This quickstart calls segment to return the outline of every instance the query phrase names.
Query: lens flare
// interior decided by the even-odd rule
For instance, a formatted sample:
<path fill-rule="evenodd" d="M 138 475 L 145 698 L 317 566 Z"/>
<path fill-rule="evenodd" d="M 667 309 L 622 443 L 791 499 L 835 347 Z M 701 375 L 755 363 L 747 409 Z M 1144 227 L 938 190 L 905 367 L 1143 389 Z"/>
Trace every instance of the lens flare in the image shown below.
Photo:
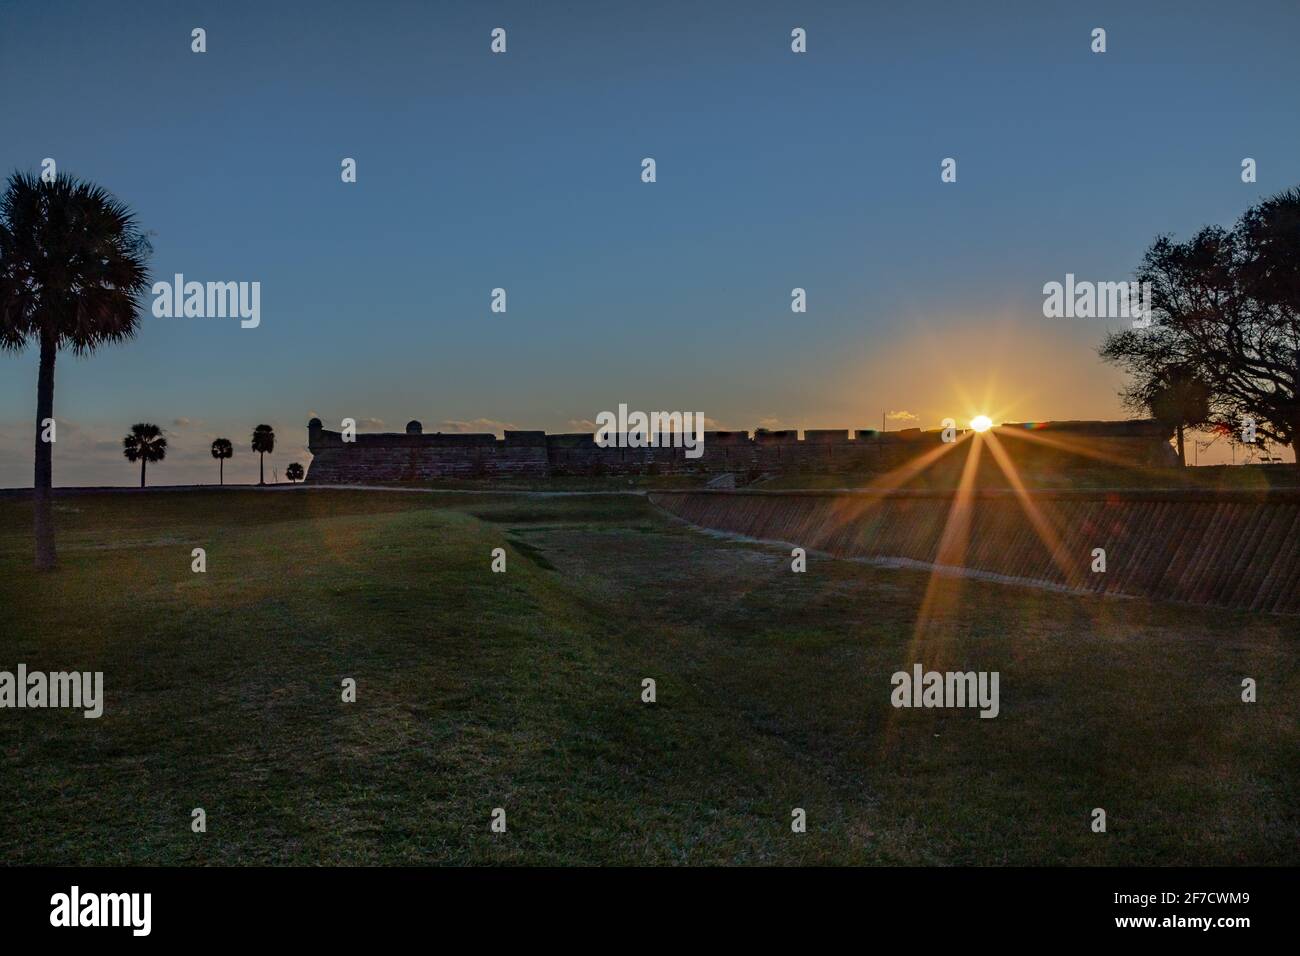
<path fill-rule="evenodd" d="M 982 433 L 988 431 L 992 426 L 992 421 L 987 415 L 977 415 L 970 422 L 971 427 L 977 432 Z"/>

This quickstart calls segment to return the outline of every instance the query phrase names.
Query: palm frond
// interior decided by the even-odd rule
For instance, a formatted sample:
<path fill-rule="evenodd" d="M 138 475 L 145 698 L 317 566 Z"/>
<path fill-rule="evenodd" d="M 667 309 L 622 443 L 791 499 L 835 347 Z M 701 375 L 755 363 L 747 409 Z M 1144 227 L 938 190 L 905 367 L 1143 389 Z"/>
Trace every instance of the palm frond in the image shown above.
<path fill-rule="evenodd" d="M 135 462 L 142 458 L 151 463 L 164 460 L 168 443 L 159 425 L 150 423 L 137 423 L 131 427 L 131 431 L 123 438 L 123 455 L 130 461 Z"/>
<path fill-rule="evenodd" d="M 129 208 L 100 186 L 63 173 L 50 183 L 35 175 L 18 170 L 9 176 L 0 203 L 0 349 L 17 350 L 44 337 L 79 354 L 133 337 L 138 328 L 145 294 L 150 289 L 147 260 L 153 250 Z"/>

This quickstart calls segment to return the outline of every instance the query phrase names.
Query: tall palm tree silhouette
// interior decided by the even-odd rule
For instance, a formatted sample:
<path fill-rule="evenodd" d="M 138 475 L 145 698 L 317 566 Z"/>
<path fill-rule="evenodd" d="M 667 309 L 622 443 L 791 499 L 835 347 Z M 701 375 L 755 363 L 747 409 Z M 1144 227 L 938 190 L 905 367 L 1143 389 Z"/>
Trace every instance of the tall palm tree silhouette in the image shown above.
<path fill-rule="evenodd" d="M 163 436 L 162 431 L 156 424 L 146 423 L 137 423 L 131 427 L 131 431 L 123 438 L 124 456 L 131 462 L 139 461 L 141 465 L 141 489 L 146 486 L 146 463 L 162 461 L 165 457 L 168 440 Z"/>
<path fill-rule="evenodd" d="M 259 484 L 264 486 L 264 471 L 263 466 L 265 454 L 274 452 L 275 436 L 270 425 L 261 424 L 255 427 L 252 437 L 252 449 L 260 454 L 259 463 Z"/>
<path fill-rule="evenodd" d="M 149 287 L 146 261 L 151 249 L 130 210 L 101 187 L 63 174 L 52 181 L 17 171 L 9 177 L 0 205 L 0 348 L 18 352 L 31 343 L 39 347 L 34 468 L 35 562 L 38 571 L 54 568 L 56 559 L 51 503 L 53 434 L 46 429 L 52 423 L 55 361 L 59 348 L 70 348 L 75 355 L 89 353 L 101 345 L 129 340 L 139 328 L 140 298 Z"/>
<path fill-rule="evenodd" d="M 225 438 L 216 438 L 211 445 L 211 456 L 219 461 L 219 484 L 224 485 L 224 460 L 233 457 L 233 447 L 231 441 Z"/>

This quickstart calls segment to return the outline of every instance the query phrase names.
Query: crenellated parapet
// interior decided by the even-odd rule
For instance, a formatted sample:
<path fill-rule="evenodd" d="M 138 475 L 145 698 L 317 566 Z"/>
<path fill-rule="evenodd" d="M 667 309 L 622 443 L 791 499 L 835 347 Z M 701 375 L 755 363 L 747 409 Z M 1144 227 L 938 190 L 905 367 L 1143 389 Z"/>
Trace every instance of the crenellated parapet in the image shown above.
<path fill-rule="evenodd" d="M 641 447 L 624 434 L 602 447 L 591 433 L 547 434 L 542 431 L 506 430 L 501 438 L 491 433 L 425 433 L 419 420 L 410 422 L 403 433 L 357 434 L 347 441 L 342 432 L 325 429 L 318 418 L 308 423 L 308 447 L 313 456 L 307 480 L 315 482 L 414 481 L 444 478 L 532 478 L 648 474 L 883 473 L 902 466 L 954 436 L 941 429 L 908 429 L 886 432 L 869 429 L 809 429 L 801 436 L 797 430 L 707 431 L 698 450 L 677 446 Z M 1017 460 L 1101 462 L 1150 468 L 1176 466 L 1168 428 L 1153 420 L 1109 422 L 1097 421 L 1003 424 L 991 433 Z"/>

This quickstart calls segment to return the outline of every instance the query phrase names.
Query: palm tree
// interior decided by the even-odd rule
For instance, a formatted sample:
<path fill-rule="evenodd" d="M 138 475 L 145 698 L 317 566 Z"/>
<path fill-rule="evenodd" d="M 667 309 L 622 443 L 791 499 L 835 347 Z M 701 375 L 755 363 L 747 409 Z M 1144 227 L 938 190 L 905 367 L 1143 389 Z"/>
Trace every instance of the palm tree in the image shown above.
<path fill-rule="evenodd" d="M 304 478 L 304 470 L 300 463 L 294 462 L 289 465 L 286 470 L 286 477 L 292 482 L 296 482 Z"/>
<path fill-rule="evenodd" d="M 141 489 L 146 486 L 146 463 L 162 461 L 165 457 L 168 440 L 163 436 L 162 431 L 156 424 L 146 423 L 137 423 L 131 427 L 131 431 L 123 438 L 124 455 L 130 462 L 141 461 Z"/>
<path fill-rule="evenodd" d="M 255 429 L 252 436 L 252 449 L 264 457 L 259 458 L 259 485 L 265 485 L 263 466 L 265 453 L 272 453 L 274 449 L 275 437 L 273 430 L 270 425 L 260 424 Z"/>
<path fill-rule="evenodd" d="M 216 438 L 211 445 L 211 456 L 219 461 L 219 483 L 224 486 L 224 460 L 233 457 L 233 447 L 231 441 L 225 438 Z"/>
<path fill-rule="evenodd" d="M 35 176 L 17 171 L 9 177 L 0 205 L 0 348 L 17 352 L 31 343 L 39 347 L 34 468 L 35 562 L 38 571 L 54 568 L 56 557 L 51 508 L 52 444 L 41 439 L 46 420 L 53 420 L 54 368 L 58 349 L 69 348 L 77 355 L 91 352 L 101 345 L 129 340 L 139 328 L 140 298 L 149 287 L 146 261 L 151 249 L 129 209 L 101 187 L 61 174 L 51 183 Z"/>

